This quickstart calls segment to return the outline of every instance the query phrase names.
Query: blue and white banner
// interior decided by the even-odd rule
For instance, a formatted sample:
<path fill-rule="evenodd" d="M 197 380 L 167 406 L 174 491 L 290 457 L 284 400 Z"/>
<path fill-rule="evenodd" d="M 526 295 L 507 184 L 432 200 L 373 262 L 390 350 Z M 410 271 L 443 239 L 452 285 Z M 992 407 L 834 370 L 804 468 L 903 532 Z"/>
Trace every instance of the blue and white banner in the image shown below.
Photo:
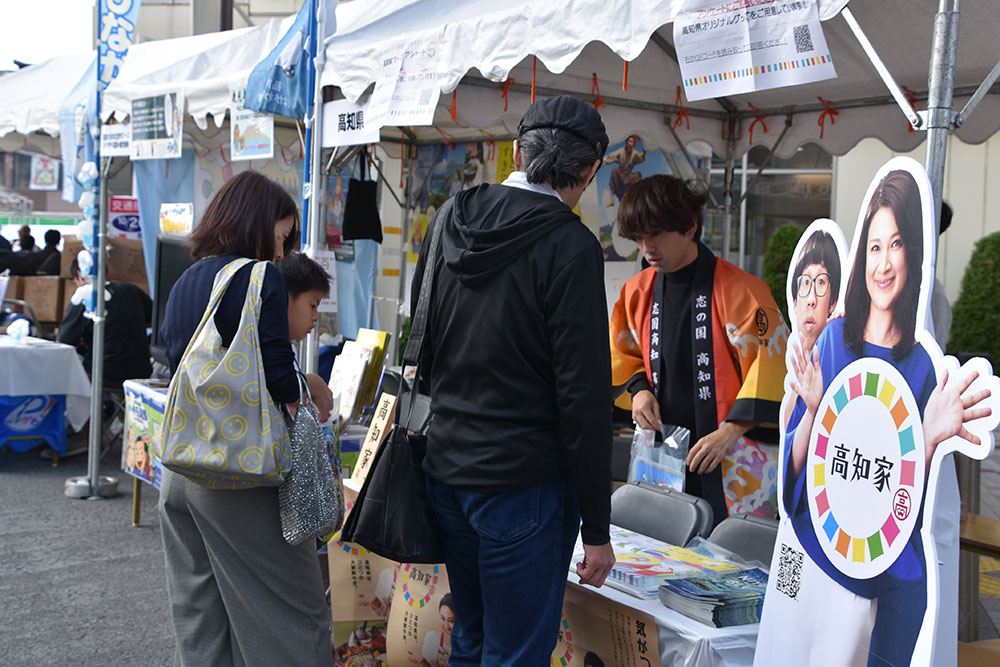
<path fill-rule="evenodd" d="M 99 66 L 98 81 L 102 91 L 107 88 L 122 66 L 134 33 L 141 0 L 100 0 Z"/>

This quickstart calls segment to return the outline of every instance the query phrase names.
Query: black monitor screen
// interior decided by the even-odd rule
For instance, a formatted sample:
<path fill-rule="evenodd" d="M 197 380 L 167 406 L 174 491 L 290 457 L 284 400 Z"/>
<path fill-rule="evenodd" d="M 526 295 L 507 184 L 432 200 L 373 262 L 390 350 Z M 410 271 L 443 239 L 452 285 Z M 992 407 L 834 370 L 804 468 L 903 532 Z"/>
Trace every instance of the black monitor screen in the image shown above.
<path fill-rule="evenodd" d="M 156 264 L 154 290 L 155 297 L 152 327 L 152 350 L 154 358 L 162 363 L 167 364 L 162 341 L 160 337 L 159 328 L 163 321 L 166 310 L 166 305 L 171 289 L 181 275 L 194 261 L 190 254 L 190 249 L 186 238 L 167 235 L 159 235 L 157 242 L 157 260 Z"/>

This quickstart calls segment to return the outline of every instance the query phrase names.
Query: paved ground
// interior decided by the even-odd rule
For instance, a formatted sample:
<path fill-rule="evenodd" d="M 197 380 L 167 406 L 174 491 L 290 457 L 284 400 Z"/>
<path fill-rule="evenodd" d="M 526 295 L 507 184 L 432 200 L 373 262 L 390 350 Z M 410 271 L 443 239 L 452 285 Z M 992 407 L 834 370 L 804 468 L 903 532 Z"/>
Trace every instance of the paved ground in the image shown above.
<path fill-rule="evenodd" d="M 13 667 L 47 665 L 72 665 L 85 667 L 170 665 L 173 645 L 166 601 L 164 573 L 156 509 L 157 492 L 144 486 L 141 526 L 131 527 L 132 481 L 117 470 L 121 451 L 115 447 L 104 459 L 102 470 L 119 478 L 120 497 L 98 501 L 68 499 L 62 494 L 66 478 L 86 474 L 85 456 L 64 460 L 56 469 L 36 453 L 0 453 L 0 666 Z M 981 557 L 980 639 L 1000 637 L 1000 562 Z M 981 466 L 982 513 L 1000 519 L 1000 450 Z"/>

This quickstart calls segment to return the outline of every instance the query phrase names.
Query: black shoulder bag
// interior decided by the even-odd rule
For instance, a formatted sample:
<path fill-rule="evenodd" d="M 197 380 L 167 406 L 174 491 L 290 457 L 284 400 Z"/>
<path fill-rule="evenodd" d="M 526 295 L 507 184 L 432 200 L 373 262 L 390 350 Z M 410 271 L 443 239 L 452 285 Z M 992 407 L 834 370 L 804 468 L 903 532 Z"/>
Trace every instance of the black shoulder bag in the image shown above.
<path fill-rule="evenodd" d="M 377 201 L 377 181 L 367 179 L 367 151 L 363 149 L 359 153 L 359 177 L 350 179 L 344 207 L 342 234 L 344 240 L 372 239 L 379 243 L 383 242 L 383 235 Z"/>
<path fill-rule="evenodd" d="M 444 561 L 442 545 L 426 492 L 422 462 L 426 452 L 426 435 L 407 430 L 417 401 L 417 393 L 415 385 L 407 397 L 409 402 L 405 423 L 401 423 L 402 405 L 397 404 L 394 426 L 386 441 L 379 450 L 352 510 L 344 524 L 341 540 L 356 543 L 384 557 L 402 563 L 440 563 Z M 419 379 L 419 361 L 430 308 L 435 266 L 443 226 L 452 204 L 449 198 L 434 217 L 431 241 L 427 253 L 417 305 L 403 359 L 403 366 L 417 365 Z"/>

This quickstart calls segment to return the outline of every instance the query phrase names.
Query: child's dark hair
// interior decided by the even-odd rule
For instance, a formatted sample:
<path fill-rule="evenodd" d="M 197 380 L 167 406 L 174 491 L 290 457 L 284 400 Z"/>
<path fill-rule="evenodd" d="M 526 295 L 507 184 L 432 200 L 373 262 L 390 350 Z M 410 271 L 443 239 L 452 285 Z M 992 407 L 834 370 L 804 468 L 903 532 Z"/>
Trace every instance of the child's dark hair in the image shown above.
<path fill-rule="evenodd" d="M 285 280 L 287 290 L 290 297 L 296 297 L 306 292 L 317 290 L 325 296 L 329 296 L 330 277 L 322 266 L 301 252 L 290 252 L 278 263 L 278 267 Z"/>

